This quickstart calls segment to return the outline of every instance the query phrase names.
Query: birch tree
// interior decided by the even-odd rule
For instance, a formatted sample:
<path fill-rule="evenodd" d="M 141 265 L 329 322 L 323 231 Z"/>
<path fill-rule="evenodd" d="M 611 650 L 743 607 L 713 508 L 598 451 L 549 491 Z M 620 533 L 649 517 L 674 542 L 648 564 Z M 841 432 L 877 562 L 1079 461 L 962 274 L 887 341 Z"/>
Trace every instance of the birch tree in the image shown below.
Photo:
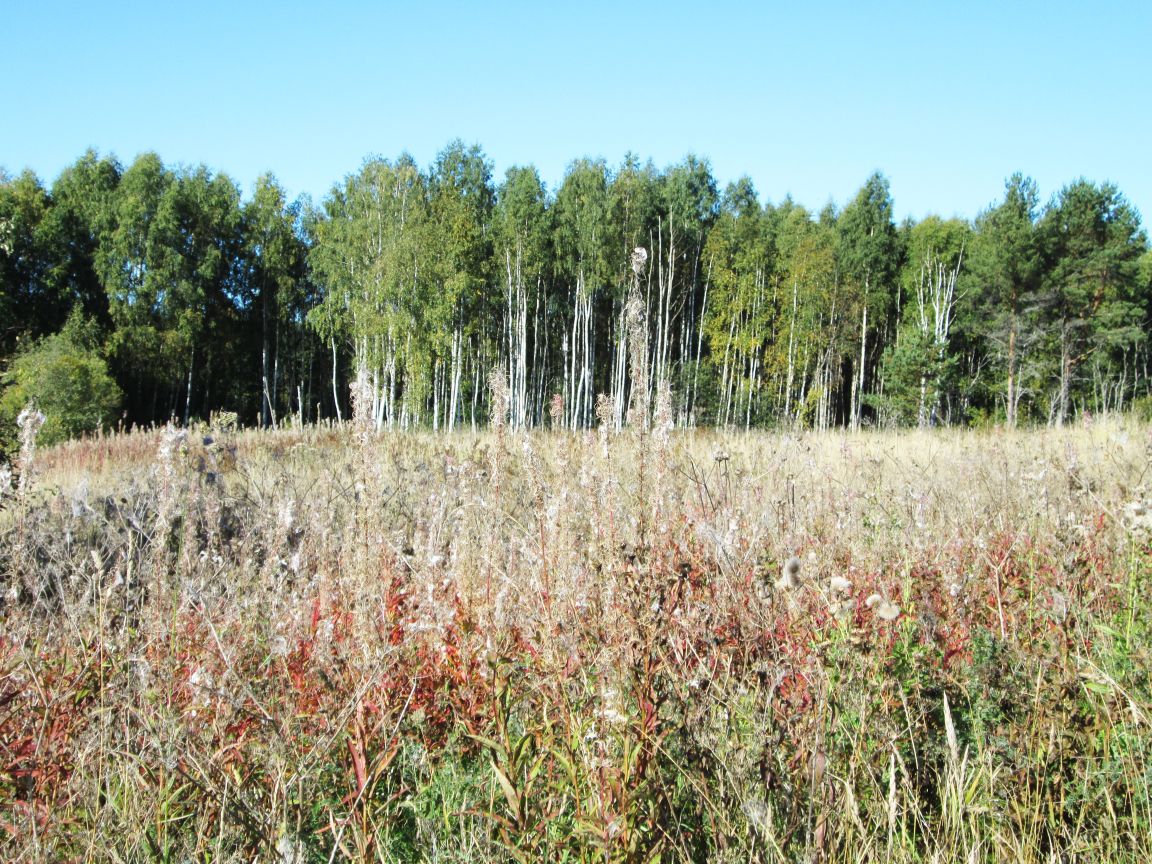
<path fill-rule="evenodd" d="M 613 270 L 607 288 L 609 295 L 606 312 L 611 333 L 607 342 L 611 354 L 607 389 L 614 409 L 613 424 L 619 430 L 624 422 L 628 405 L 629 357 L 630 345 L 627 300 L 637 278 L 642 278 L 646 286 L 652 270 L 645 266 L 638 277 L 631 264 L 634 249 L 651 248 L 655 239 L 660 210 L 660 178 L 651 161 L 642 165 L 634 155 L 628 154 L 611 179 L 609 190 L 610 230 L 615 235 L 615 243 L 607 251 L 608 267 Z M 685 387 L 685 399 L 689 393 Z"/>
<path fill-rule="evenodd" d="M 403 155 L 395 164 L 383 159 L 368 160 L 360 171 L 332 190 L 325 202 L 325 217 L 316 222 L 310 264 L 323 289 L 322 301 L 308 314 L 310 323 L 330 345 L 333 355 L 333 388 L 339 341 L 343 341 L 352 353 L 354 370 L 364 370 L 370 389 L 371 416 L 377 428 L 417 421 L 425 394 L 427 358 L 437 322 L 424 260 L 422 229 L 426 221 L 426 184 L 411 158 Z"/>
<path fill-rule="evenodd" d="M 510 168 L 498 192 L 493 222 L 496 264 L 504 287 L 503 326 L 501 332 L 501 352 L 509 386 L 510 422 L 514 429 L 539 420 L 542 411 L 548 350 L 547 316 L 549 301 L 548 286 L 550 278 L 551 228 L 545 188 L 534 168 Z"/>
<path fill-rule="evenodd" d="M 913 422 L 921 428 L 952 420 L 952 411 L 943 402 L 950 397 L 957 360 L 953 355 L 951 341 L 962 292 L 959 281 L 970 236 L 970 228 L 958 220 L 945 221 L 931 215 L 908 231 L 908 258 L 901 277 L 899 307 L 903 308 L 903 319 L 894 339 L 885 350 L 883 363 L 886 379 L 886 390 L 882 403 L 898 422 Z"/>
<path fill-rule="evenodd" d="M 713 362 L 720 364 L 715 422 L 723 427 L 741 422 L 746 428 L 750 426 L 764 373 L 763 364 L 773 340 L 779 301 L 770 285 L 773 251 L 768 230 L 768 221 L 762 212 L 750 179 L 743 178 L 728 187 L 720 215 L 708 235 L 704 250 L 707 289 L 711 300 L 702 323 L 712 350 Z"/>
<path fill-rule="evenodd" d="M 307 250 L 296 228 L 300 205 L 288 203 L 283 189 L 270 173 L 258 178 L 252 199 L 244 207 L 244 230 L 245 278 L 248 291 L 247 301 L 259 317 L 260 365 L 258 386 L 260 395 L 260 423 L 265 426 L 273 424 L 279 411 L 291 400 L 281 400 L 282 350 L 292 335 L 292 321 L 302 310 Z"/>
<path fill-rule="evenodd" d="M 446 430 L 451 431 L 464 414 L 463 386 L 470 386 L 470 422 L 475 426 L 479 402 L 490 363 L 485 354 L 498 335 L 489 329 L 497 319 L 498 301 L 491 289 L 492 236 L 490 224 L 495 195 L 491 180 L 492 166 L 478 146 L 467 147 L 458 139 L 438 154 L 429 178 L 429 231 L 425 236 L 436 287 L 432 309 L 435 320 L 430 335 L 435 339 L 433 361 L 433 426 L 439 426 L 442 411 Z M 446 336 L 451 341 L 445 346 L 441 337 Z"/>
<path fill-rule="evenodd" d="M 608 173 L 604 160 L 578 160 L 570 165 L 556 197 L 555 210 L 555 239 L 557 273 L 567 300 L 566 325 L 561 344 L 563 370 L 564 422 L 570 429 L 592 424 L 595 401 L 598 327 L 603 325 L 596 317 L 597 301 L 612 278 L 611 252 L 615 247 L 609 222 Z"/>
<path fill-rule="evenodd" d="M 705 241 L 717 214 L 719 201 L 715 181 L 708 161 L 692 155 L 665 171 L 662 181 L 662 213 L 657 224 L 657 234 L 651 247 L 654 258 L 655 282 L 648 296 L 648 317 L 653 330 L 651 344 L 652 388 L 675 383 L 681 362 L 689 356 L 692 336 L 700 325 L 702 300 L 702 261 Z"/>
<path fill-rule="evenodd" d="M 892 205 L 887 179 L 875 172 L 866 182 L 853 201 L 839 217 L 839 247 L 838 256 L 844 277 L 855 289 L 852 307 L 860 322 L 858 347 L 859 351 L 850 385 L 849 426 L 859 429 L 867 389 L 868 373 L 878 355 L 877 340 L 884 337 L 892 308 L 894 278 L 900 263 L 900 252 L 895 226 L 892 221 Z"/>
<path fill-rule="evenodd" d="M 787 311 L 787 343 L 783 381 L 783 416 L 791 423 L 825 429 L 832 425 L 836 408 L 835 395 L 846 349 L 845 304 L 836 264 L 836 225 L 829 211 L 818 222 L 803 208 L 786 200 L 776 211 L 780 277 Z"/>

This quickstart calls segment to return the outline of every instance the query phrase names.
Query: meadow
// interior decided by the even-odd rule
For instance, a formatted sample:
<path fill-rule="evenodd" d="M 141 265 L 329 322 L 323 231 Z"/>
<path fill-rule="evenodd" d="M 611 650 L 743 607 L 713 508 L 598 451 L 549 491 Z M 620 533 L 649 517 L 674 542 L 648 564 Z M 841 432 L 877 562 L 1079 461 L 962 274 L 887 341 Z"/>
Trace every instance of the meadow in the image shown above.
<path fill-rule="evenodd" d="M 672 429 L 522 433 L 497 424 L 487 432 L 380 434 L 352 425 L 241 432 L 227 423 L 98 437 L 26 454 L 0 513 L 0 857 L 7 861 L 386 862 L 1141 862 L 1152 860 L 1152 586 L 1151 430 L 1130 420 L 1101 420 L 1056 430 L 728 433 Z"/>

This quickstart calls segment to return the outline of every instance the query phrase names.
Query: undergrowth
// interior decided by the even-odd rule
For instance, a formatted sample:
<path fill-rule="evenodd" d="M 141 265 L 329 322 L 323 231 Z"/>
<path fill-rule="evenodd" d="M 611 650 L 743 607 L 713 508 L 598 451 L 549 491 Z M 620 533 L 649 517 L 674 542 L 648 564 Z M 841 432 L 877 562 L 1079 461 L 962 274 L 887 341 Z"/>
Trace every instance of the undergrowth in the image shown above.
<path fill-rule="evenodd" d="M 5 489 L 0 517 L 0 856 L 9 861 L 505 861 L 1140 862 L 1152 860 L 1149 559 L 1146 505 L 1147 428 L 1107 423 L 1063 432 L 749 435 L 675 431 L 525 434 L 503 428 L 476 436 L 382 435 L 346 427 L 238 433 L 225 422 L 185 432 L 172 429 L 77 442 L 36 454 Z"/>

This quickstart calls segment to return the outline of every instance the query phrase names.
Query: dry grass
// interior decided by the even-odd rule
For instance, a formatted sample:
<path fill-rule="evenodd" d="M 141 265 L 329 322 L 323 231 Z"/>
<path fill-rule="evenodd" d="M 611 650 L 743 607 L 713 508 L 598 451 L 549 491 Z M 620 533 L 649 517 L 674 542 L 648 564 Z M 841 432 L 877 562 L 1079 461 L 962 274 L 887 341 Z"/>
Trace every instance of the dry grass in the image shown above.
<path fill-rule="evenodd" d="M 8 493 L 0 520 L 3 633 L 0 647 L 0 841 L 6 861 L 326 861 L 1144 861 L 1152 859 L 1149 646 L 1148 428 L 1101 422 L 1060 432 L 833 435 L 601 434 L 370 435 L 332 428 L 271 432 L 144 433 L 79 442 L 39 454 L 27 494 Z"/>

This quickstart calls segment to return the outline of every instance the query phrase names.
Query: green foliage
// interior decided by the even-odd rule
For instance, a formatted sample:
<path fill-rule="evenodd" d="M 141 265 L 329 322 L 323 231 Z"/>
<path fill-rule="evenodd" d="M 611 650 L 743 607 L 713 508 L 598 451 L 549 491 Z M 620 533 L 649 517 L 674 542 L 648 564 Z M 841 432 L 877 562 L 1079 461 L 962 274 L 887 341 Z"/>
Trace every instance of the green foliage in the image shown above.
<path fill-rule="evenodd" d="M 588 292 L 612 281 L 614 245 L 610 246 L 608 186 L 608 170 L 604 161 L 578 160 L 569 166 L 555 201 L 556 223 L 555 246 L 557 253 L 558 274 L 580 292 Z"/>
<path fill-rule="evenodd" d="M 615 251 L 609 250 L 609 257 L 616 262 L 618 273 L 616 281 L 622 286 L 627 284 L 631 277 L 629 264 L 631 251 L 638 246 L 647 247 L 657 224 L 659 211 L 660 177 L 650 160 L 642 166 L 634 154 L 627 154 L 623 163 L 611 178 L 609 189 L 609 203 L 611 214 L 611 222 L 618 232 L 618 245 Z"/>
<path fill-rule="evenodd" d="M 1131 405 L 1132 413 L 1142 422 L 1147 422 L 1152 423 L 1152 396 L 1148 395 L 1143 395 L 1134 399 Z"/>
<path fill-rule="evenodd" d="M 901 253 L 898 236 L 893 221 L 893 206 L 887 179 L 879 172 L 870 176 L 853 201 L 838 219 L 838 230 L 840 238 L 839 259 L 846 276 L 864 286 L 867 291 L 874 287 L 882 291 L 891 288 L 899 266 Z"/>
<path fill-rule="evenodd" d="M 547 276 L 551 251 L 550 222 L 547 193 L 536 169 L 531 167 L 513 167 L 508 170 L 504 182 L 498 192 L 492 219 L 496 258 L 495 264 L 507 273 L 515 259 L 518 279 L 527 286 L 539 286 Z"/>
<path fill-rule="evenodd" d="M 98 334 L 93 323 L 73 314 L 61 332 L 32 343 L 17 355 L 3 378 L 4 389 L 0 395 L 0 421 L 9 449 L 13 444 L 15 418 L 30 401 L 48 418 L 40 432 L 39 443 L 50 444 L 97 430 L 110 423 L 122 399 L 122 393 L 110 375 L 98 346 Z"/>
<path fill-rule="evenodd" d="M 252 200 L 243 208 L 244 238 L 243 260 L 245 269 L 242 285 L 244 300 L 251 312 L 251 318 L 259 320 L 261 369 L 261 423 L 266 426 L 273 421 L 278 412 L 290 405 L 291 398 L 283 399 L 280 386 L 281 350 L 286 344 L 303 347 L 305 334 L 294 323 L 306 315 L 308 306 L 307 249 L 298 227 L 301 206 L 287 203 L 284 191 L 273 176 L 269 174 L 258 179 Z"/>
<path fill-rule="evenodd" d="M 930 384 L 934 388 L 942 372 L 936 345 L 932 337 L 914 325 L 903 328 L 900 339 L 885 350 L 883 360 L 886 388 L 882 398 L 877 398 L 876 402 L 897 425 L 917 425 L 920 421 Z M 934 411 L 929 417 L 934 425 L 935 417 Z"/>
<path fill-rule="evenodd" d="M 307 321 L 325 341 L 340 341 L 354 350 L 357 367 L 361 363 L 373 369 L 386 368 L 397 377 L 401 391 L 420 392 L 434 346 L 441 343 L 446 315 L 436 300 L 436 284 L 427 239 L 431 231 L 426 180 L 406 154 L 393 163 L 382 159 L 367 160 L 358 174 L 348 176 L 326 199 L 324 214 L 313 222 L 309 262 L 315 278 L 324 287 L 318 303 L 307 312 Z"/>
<path fill-rule="evenodd" d="M 1098 186 L 1081 179 L 1062 189 L 1040 223 L 1048 265 L 1036 297 L 1039 318 L 1049 349 L 1046 354 L 1050 396 L 1050 414 L 1063 421 L 1081 387 L 1078 373 L 1090 356 L 1114 366 L 1105 373 L 1115 373 L 1145 340 L 1143 309 L 1147 298 L 1140 295 L 1140 259 L 1147 249 L 1147 238 L 1140 227 L 1138 215 L 1112 183 Z"/>
<path fill-rule="evenodd" d="M 59 239 L 50 228 L 51 202 L 47 191 L 31 171 L 26 171 L 11 181 L 0 174 L 0 356 L 13 351 L 18 336 L 26 332 L 38 337 L 61 325 L 67 313 L 66 303 L 59 293 L 53 277 L 53 268 L 59 256 Z"/>
<path fill-rule="evenodd" d="M 768 221 L 760 207 L 751 180 L 744 178 L 726 191 L 723 209 L 708 235 L 704 250 L 710 284 L 711 302 L 705 312 L 702 327 L 717 357 L 722 353 L 721 405 L 715 420 L 720 425 L 742 421 L 748 426 L 755 407 L 754 393 L 759 377 L 763 375 L 769 340 L 778 327 L 779 303 L 774 301 L 770 281 L 774 277 L 775 252 Z"/>
<path fill-rule="evenodd" d="M 896 227 L 888 180 L 875 172 L 840 212 L 831 201 L 816 214 L 786 199 L 761 205 L 751 178 L 741 177 L 721 190 L 707 160 L 693 155 L 660 170 L 629 153 L 617 168 L 590 157 L 571 162 L 559 189 L 549 191 L 531 165 L 512 168 L 498 185 L 482 149 L 455 140 L 423 170 L 408 156 L 369 159 L 317 205 L 290 200 L 271 174 L 260 177 L 247 201 L 234 181 L 203 166 L 167 166 L 152 152 L 126 166 L 89 150 L 48 186 L 31 173 L 0 177 L 0 360 L 11 359 L 19 340 L 57 333 L 75 309 L 103 329 L 110 373 L 124 392 L 127 421 L 146 424 L 234 410 L 248 423 L 340 416 L 352 380 L 363 367 L 376 423 L 445 426 L 488 415 L 488 378 L 494 367 L 507 376 L 515 427 L 544 424 L 553 393 L 561 395 L 565 425 L 592 426 L 600 393 L 621 423 L 631 397 L 631 364 L 643 361 L 651 390 L 671 384 L 673 413 L 681 422 L 731 425 L 877 423 L 1062 422 L 1077 412 L 1122 411 L 1151 388 L 1152 254 L 1138 214 L 1115 186 L 1077 179 L 1044 205 L 1035 182 L 1018 173 L 1007 180 L 1002 198 L 971 222 L 931 216 Z M 640 284 L 648 356 L 634 358 L 623 307 L 634 282 L 630 255 L 639 246 L 649 253 Z M 942 273 L 953 279 L 944 310 L 938 303 Z"/>
<path fill-rule="evenodd" d="M 882 394 L 875 395 L 872 400 L 889 420 L 902 425 L 934 425 L 951 421 L 954 403 L 960 403 L 967 394 L 962 391 L 959 370 L 962 354 L 955 352 L 953 326 L 966 295 L 961 278 L 965 254 L 972 232 L 960 219 L 947 221 L 931 216 L 905 230 L 907 257 L 901 272 L 898 304 L 901 321 L 895 339 L 885 348 L 881 366 L 885 384 Z"/>
<path fill-rule="evenodd" d="M 997 381 L 993 397 L 1003 405 L 1009 425 L 1015 425 L 1019 407 L 1027 409 L 1031 397 L 1023 373 L 1029 368 L 1037 338 L 1033 325 L 1032 302 L 1042 270 L 1041 245 L 1036 223 L 1039 206 L 1039 193 L 1035 182 L 1016 173 L 1006 183 L 1004 201 L 977 217 L 970 266 L 972 275 L 970 313 L 962 318 L 960 326 L 989 365 Z"/>

